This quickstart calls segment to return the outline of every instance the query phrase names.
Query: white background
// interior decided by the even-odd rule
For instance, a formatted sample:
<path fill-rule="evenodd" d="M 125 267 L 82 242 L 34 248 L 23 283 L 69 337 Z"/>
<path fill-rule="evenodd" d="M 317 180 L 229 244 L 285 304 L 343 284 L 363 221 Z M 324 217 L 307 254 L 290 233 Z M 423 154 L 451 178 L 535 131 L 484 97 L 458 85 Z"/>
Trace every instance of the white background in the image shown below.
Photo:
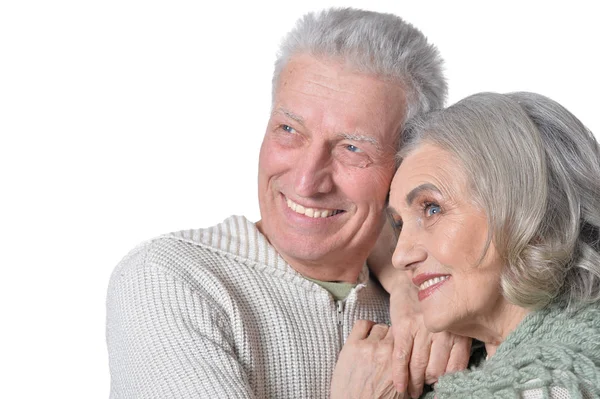
<path fill-rule="evenodd" d="M 445 58 L 450 88 L 449 104 L 476 91 L 534 90 L 556 99 L 572 111 L 598 136 L 600 125 L 597 96 L 600 91 L 598 56 L 599 24 L 591 2 L 509 1 L 496 2 L 426 1 L 281 1 L 271 4 L 258 2 L 149 0 L 53 1 L 4 0 L 0 6 L 0 301 L 1 374 L 0 398 L 58 397 L 63 398 L 106 398 L 110 387 L 104 333 L 106 285 L 114 265 L 138 242 L 165 232 L 212 225 L 232 214 L 244 214 L 252 220 L 259 219 L 256 189 L 257 154 L 269 112 L 272 65 L 280 39 L 302 13 L 333 5 L 346 5 L 395 13 L 424 31 Z"/>

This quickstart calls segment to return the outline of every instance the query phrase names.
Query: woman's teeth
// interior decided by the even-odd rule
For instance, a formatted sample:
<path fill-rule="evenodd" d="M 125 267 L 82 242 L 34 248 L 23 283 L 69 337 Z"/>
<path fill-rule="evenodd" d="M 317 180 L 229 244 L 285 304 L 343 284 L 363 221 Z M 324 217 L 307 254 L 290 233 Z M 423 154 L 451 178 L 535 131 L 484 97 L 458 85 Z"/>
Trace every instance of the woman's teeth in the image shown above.
<path fill-rule="evenodd" d="M 449 276 L 442 276 L 440 277 L 436 277 L 428 280 L 419 285 L 419 290 L 423 290 L 428 288 L 449 278 Z"/>

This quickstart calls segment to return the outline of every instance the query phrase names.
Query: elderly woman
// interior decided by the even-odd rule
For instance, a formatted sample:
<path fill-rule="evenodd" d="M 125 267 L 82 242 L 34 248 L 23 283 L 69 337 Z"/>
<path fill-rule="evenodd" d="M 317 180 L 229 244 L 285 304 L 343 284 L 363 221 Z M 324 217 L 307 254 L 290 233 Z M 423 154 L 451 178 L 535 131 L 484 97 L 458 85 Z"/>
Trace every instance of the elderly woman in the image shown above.
<path fill-rule="evenodd" d="M 418 299 L 427 328 L 433 332 L 446 331 L 474 338 L 484 343 L 487 357 L 477 368 L 441 377 L 428 397 L 442 398 L 600 398 L 600 149 L 592 134 L 566 109 L 548 98 L 532 93 L 493 94 L 481 93 L 467 98 L 444 110 L 435 112 L 412 124 L 406 131 L 399 156 L 401 163 L 390 188 L 389 214 L 398 238 L 392 261 L 394 266 L 407 272 L 418 290 Z M 392 338 L 386 326 L 363 322 L 356 325 L 340 356 L 332 384 L 332 398 L 393 397 L 389 369 Z"/>

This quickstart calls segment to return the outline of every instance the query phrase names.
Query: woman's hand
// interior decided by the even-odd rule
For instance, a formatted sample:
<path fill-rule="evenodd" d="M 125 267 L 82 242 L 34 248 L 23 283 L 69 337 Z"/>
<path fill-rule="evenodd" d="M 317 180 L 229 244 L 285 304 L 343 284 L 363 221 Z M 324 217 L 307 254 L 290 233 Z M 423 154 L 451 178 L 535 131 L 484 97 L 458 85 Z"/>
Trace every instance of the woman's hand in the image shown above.
<path fill-rule="evenodd" d="M 359 320 L 355 324 L 338 358 L 331 385 L 331 399 L 403 398 L 403 395 L 395 390 L 392 378 L 392 355 L 394 340 L 391 330 L 387 325 L 379 324 L 365 320 Z"/>

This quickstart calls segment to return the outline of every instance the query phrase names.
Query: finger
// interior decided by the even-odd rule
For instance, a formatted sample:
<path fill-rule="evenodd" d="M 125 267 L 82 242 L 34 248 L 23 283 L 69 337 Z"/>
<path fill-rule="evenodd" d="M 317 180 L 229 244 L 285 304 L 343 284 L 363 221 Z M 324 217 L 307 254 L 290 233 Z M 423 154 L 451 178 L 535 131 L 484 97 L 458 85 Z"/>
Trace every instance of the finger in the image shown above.
<path fill-rule="evenodd" d="M 393 328 L 392 330 L 391 326 L 388 326 L 387 332 L 383 340 L 389 343 L 391 343 L 393 344 L 394 339 Z"/>
<path fill-rule="evenodd" d="M 447 365 L 446 372 L 453 372 L 465 369 L 468 365 L 471 350 L 472 340 L 471 338 L 460 336 L 455 336 L 454 344 L 452 347 Z"/>
<path fill-rule="evenodd" d="M 425 383 L 430 384 L 437 382 L 437 379 L 446 372 L 451 352 L 454 342 L 454 336 L 448 333 L 437 333 L 439 334 L 434 334 L 428 362 L 425 373 Z"/>
<path fill-rule="evenodd" d="M 375 322 L 368 320 L 359 320 L 355 322 L 355 323 L 347 339 L 347 342 L 352 342 L 364 339 L 368 336 Z"/>
<path fill-rule="evenodd" d="M 408 392 L 411 398 L 418 398 L 421 394 L 423 390 L 425 378 L 425 373 L 429 358 L 431 346 L 431 334 L 428 332 L 420 329 L 415 336 L 409 366 Z"/>
<path fill-rule="evenodd" d="M 388 366 L 387 369 L 388 376 L 392 377 L 391 376 L 391 363 L 393 354 L 394 344 L 394 338 L 393 331 L 391 327 L 389 327 L 384 337 L 379 343 L 379 347 L 385 349 L 382 349 L 386 354 Z M 392 383 L 391 388 L 395 393 L 395 389 Z"/>
<path fill-rule="evenodd" d="M 393 382 L 397 392 L 404 393 L 406 392 L 408 386 L 409 370 L 408 370 L 412 347 L 413 347 L 413 338 L 409 328 L 396 325 L 392 325 L 391 329 L 394 337 L 394 347 L 392 357 L 392 372 Z"/>
<path fill-rule="evenodd" d="M 388 332 L 389 328 L 390 327 L 384 324 L 376 324 L 374 325 L 373 325 L 367 338 L 366 339 L 370 341 L 379 341 L 383 339 L 386 335 Z"/>

